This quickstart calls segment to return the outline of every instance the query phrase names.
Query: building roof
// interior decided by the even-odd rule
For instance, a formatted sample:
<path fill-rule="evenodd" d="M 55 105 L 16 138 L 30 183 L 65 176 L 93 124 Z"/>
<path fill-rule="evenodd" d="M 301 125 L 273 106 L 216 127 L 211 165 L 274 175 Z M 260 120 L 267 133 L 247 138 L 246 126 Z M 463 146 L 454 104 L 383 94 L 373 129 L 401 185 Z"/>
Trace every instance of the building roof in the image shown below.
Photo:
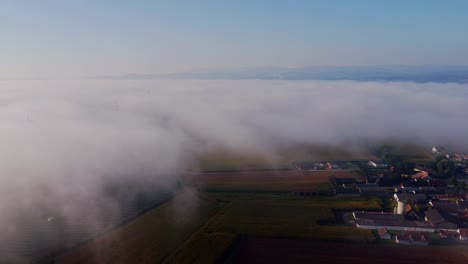
<path fill-rule="evenodd" d="M 410 204 L 407 204 L 405 210 L 406 213 L 408 214 L 412 212 L 413 210 Z"/>
<path fill-rule="evenodd" d="M 442 223 L 446 222 L 446 221 L 442 216 L 437 209 L 433 209 L 425 212 L 425 215 L 427 219 L 434 227 Z"/>
<path fill-rule="evenodd" d="M 382 220 L 399 221 L 403 221 L 404 219 L 403 215 L 391 213 L 383 212 L 360 212 L 356 211 L 352 213 L 355 217 L 355 219 L 359 219 L 378 220 Z"/>
<path fill-rule="evenodd" d="M 389 187 L 383 187 L 365 186 L 366 185 L 357 187 L 361 193 L 367 193 L 380 194 L 384 195 L 383 194 L 387 195 L 390 191 L 391 193 L 391 188 Z"/>
<path fill-rule="evenodd" d="M 430 210 L 425 212 L 425 215 L 427 220 L 433 227 L 437 228 L 456 229 L 457 227 L 457 225 L 453 223 L 447 221 L 440 213 L 437 209 L 434 208 Z"/>
<path fill-rule="evenodd" d="M 411 178 L 416 179 L 424 179 L 428 177 L 429 177 L 429 173 L 425 171 L 420 171 L 415 174 L 411 176 L 413 177 Z"/>
<path fill-rule="evenodd" d="M 460 211 L 464 211 L 468 209 L 468 201 L 457 201 L 456 203 L 458 204 L 459 208 Z"/>
<path fill-rule="evenodd" d="M 465 194 L 459 193 L 452 193 L 448 194 L 437 194 L 433 197 L 440 199 L 463 199 L 465 198 Z"/>
<path fill-rule="evenodd" d="M 356 179 L 354 178 L 338 177 L 337 176 L 334 180 L 337 185 L 350 184 L 356 183 Z"/>
<path fill-rule="evenodd" d="M 453 214 L 455 215 L 459 213 L 459 207 L 457 203 L 456 202 L 442 201 L 431 201 L 431 205 L 432 205 L 434 209 L 436 209 L 440 212 L 442 213 Z"/>
<path fill-rule="evenodd" d="M 433 227 L 429 224 L 425 222 L 421 221 L 414 221 L 406 220 L 408 221 L 390 220 L 382 220 L 362 219 L 356 219 L 355 221 L 358 226 L 371 226 L 376 228 L 376 229 L 380 227 L 392 227 L 413 228 L 418 228 L 433 229 Z"/>
<path fill-rule="evenodd" d="M 337 188 L 336 193 L 339 194 L 358 194 L 360 193 L 358 189 L 354 188 Z"/>
<path fill-rule="evenodd" d="M 430 174 L 437 174 L 436 171 L 435 171 L 432 169 L 427 167 L 419 166 L 415 166 L 414 170 L 417 171 L 424 171 Z"/>
<path fill-rule="evenodd" d="M 394 195 L 394 196 L 397 201 L 403 200 L 403 201 L 422 202 L 427 200 L 427 195 L 418 193 L 417 194 L 411 193 L 398 193 Z"/>

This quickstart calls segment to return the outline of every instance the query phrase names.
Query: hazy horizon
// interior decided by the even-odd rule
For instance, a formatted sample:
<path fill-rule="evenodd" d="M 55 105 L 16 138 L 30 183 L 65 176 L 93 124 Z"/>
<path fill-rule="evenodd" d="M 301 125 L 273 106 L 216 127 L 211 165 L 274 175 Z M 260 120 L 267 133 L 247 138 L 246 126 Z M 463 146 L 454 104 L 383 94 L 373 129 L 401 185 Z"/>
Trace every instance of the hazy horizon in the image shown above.
<path fill-rule="evenodd" d="M 0 3 L 0 30 L 5 33 L 1 37 L 0 62 L 0 78 L 72 78 L 101 75 L 146 74 L 163 74 L 204 70 L 257 68 L 270 66 L 299 68 L 313 66 L 432 65 L 466 65 L 468 60 L 468 38 L 464 32 L 468 19 L 466 15 L 468 4 L 464 1 L 452 1 L 448 3 L 437 1 L 394 1 L 388 2 L 362 1 L 297 1 L 293 3 L 278 1 L 238 1 L 231 3 L 222 3 L 215 1 L 182 2 L 176 1 L 140 1 L 133 3 L 126 1 L 59 1 L 49 0 L 37 2 L 25 0 L 15 1 L 7 0 Z"/>

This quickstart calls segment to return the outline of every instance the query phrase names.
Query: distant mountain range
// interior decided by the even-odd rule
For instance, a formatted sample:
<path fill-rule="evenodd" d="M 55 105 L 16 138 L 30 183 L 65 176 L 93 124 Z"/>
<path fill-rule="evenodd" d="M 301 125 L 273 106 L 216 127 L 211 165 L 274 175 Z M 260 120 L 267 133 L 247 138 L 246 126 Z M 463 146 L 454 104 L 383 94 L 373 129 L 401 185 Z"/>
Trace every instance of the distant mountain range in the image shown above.
<path fill-rule="evenodd" d="M 396 81 L 406 81 L 422 83 L 432 82 L 439 83 L 468 83 L 468 66 L 447 66 L 435 65 L 415 66 L 388 65 L 384 66 L 339 66 L 291 68 L 273 67 L 241 70 L 219 71 L 191 72 L 183 72 L 167 74 L 131 74 L 110 76 L 98 76 L 93 78 L 102 79 L 135 80 L 168 79 L 194 79 L 217 80 L 319 80 L 340 80 L 373 81 L 389 82 Z"/>

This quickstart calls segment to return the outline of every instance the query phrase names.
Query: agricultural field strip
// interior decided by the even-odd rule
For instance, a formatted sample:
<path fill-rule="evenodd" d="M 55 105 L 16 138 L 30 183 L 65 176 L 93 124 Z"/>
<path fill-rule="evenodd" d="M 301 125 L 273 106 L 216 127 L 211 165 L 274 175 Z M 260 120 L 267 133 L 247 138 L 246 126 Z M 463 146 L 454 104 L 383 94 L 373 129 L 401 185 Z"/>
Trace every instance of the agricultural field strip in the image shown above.
<path fill-rule="evenodd" d="M 223 211 L 227 210 L 232 203 L 228 203 L 222 208 L 212 217 L 203 225 L 197 230 L 194 232 L 186 239 L 164 259 L 161 263 L 167 263 L 166 261 L 176 252 L 183 248 L 190 240 L 195 238 L 199 233 L 203 233 L 203 230 L 208 227 L 210 226 L 211 222 L 219 216 Z"/>
<path fill-rule="evenodd" d="M 240 203 L 252 203 L 253 200 L 257 203 L 286 204 L 303 204 L 319 208 L 326 207 L 332 209 L 337 209 L 362 210 L 366 209 L 375 210 L 381 210 L 382 208 L 378 199 L 337 198 L 333 197 L 302 198 L 293 196 L 269 194 L 261 195 L 263 194 L 249 193 L 224 193 L 205 193 L 204 197 L 213 199 L 217 199 Z"/>

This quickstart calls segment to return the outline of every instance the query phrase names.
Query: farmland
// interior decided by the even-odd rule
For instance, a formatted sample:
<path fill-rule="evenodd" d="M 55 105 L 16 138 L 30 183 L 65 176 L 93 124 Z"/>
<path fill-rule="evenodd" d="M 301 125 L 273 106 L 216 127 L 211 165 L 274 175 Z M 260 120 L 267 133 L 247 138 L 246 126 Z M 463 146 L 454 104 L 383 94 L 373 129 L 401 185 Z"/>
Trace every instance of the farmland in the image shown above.
<path fill-rule="evenodd" d="M 57 258 L 57 263 L 154 263 L 160 262 L 166 257 L 186 239 L 225 206 L 225 203 L 194 197 L 190 197 L 198 201 L 182 204 L 177 198 L 143 215 L 135 220 L 97 238 Z"/>
<path fill-rule="evenodd" d="M 292 168 L 292 161 L 349 160 L 372 160 L 377 159 L 370 151 L 364 148 L 360 148 L 352 149 L 341 146 L 337 146 L 313 144 L 303 144 L 299 145 L 291 145 L 279 147 L 268 153 L 251 151 L 247 150 L 243 151 L 232 151 L 221 148 L 201 153 L 198 157 L 196 165 L 193 169 L 194 171 L 211 172 L 223 172 L 258 170 L 279 170 Z"/>
<path fill-rule="evenodd" d="M 219 259 L 229 246 L 240 237 L 251 236 L 283 238 L 318 239 L 332 241 L 338 240 L 355 241 L 363 243 L 372 243 L 376 239 L 369 230 L 360 230 L 356 228 L 339 224 L 335 224 L 336 220 L 332 209 L 349 208 L 381 209 L 379 199 L 371 198 L 356 198 L 349 201 L 340 198 L 328 197 L 311 197 L 299 200 L 289 195 L 274 193 L 234 193 L 212 192 L 203 194 L 211 199 L 229 201 L 229 205 L 224 208 L 204 226 L 192 236 L 167 259 L 164 263 L 212 263 Z"/>
<path fill-rule="evenodd" d="M 362 230 L 340 224 L 335 224 L 336 220 L 332 210 L 345 208 L 364 209 L 380 209 L 380 200 L 375 198 L 360 198 L 346 199 L 331 197 L 309 197 L 299 198 L 288 193 L 228 192 L 202 192 L 197 195 L 199 202 L 193 216 L 187 216 L 189 221 L 178 221 L 173 211 L 177 198 L 151 211 L 134 221 L 120 227 L 58 258 L 58 263 L 125 263 L 135 259 L 143 263 L 151 262 L 180 263 L 188 262 L 211 263 L 219 259 L 238 237 L 245 236 L 279 237 L 290 238 L 338 240 L 342 240 L 345 233 L 345 240 L 353 241 L 370 242 L 376 240 L 370 231 Z M 188 211 L 194 208 L 181 208 Z"/>
<path fill-rule="evenodd" d="M 379 211 L 388 209 L 388 201 L 375 197 L 340 197 L 329 195 L 333 186 L 329 181 L 331 177 L 350 178 L 361 178 L 355 170 L 334 169 L 314 170 L 301 170 L 284 167 L 279 171 L 269 165 L 269 161 L 256 157 L 238 157 L 232 154 L 209 156 L 205 163 L 200 163 L 207 171 L 190 171 L 181 177 L 181 185 L 193 192 L 187 199 L 180 192 L 170 201 L 146 213 L 136 220 L 121 226 L 59 257 L 57 263 L 127 263 L 131 262 L 148 263 L 267 263 L 302 262 L 339 263 L 348 262 L 373 263 L 377 260 L 388 264 L 392 257 L 402 260 L 433 262 L 435 254 L 452 254 L 442 263 L 464 263 L 466 256 L 452 248 L 436 247 L 431 252 L 417 247 L 411 247 L 413 254 L 401 254 L 401 247 L 380 242 L 372 231 L 358 228 L 346 223 L 345 215 L 354 210 Z M 425 158 L 423 149 L 418 149 L 412 158 Z M 392 155 L 406 152 L 398 148 L 391 148 Z M 371 154 L 363 154 L 362 158 L 370 158 Z M 214 163 L 222 166 L 215 169 Z M 288 158 L 295 156 L 289 152 Z"/>

